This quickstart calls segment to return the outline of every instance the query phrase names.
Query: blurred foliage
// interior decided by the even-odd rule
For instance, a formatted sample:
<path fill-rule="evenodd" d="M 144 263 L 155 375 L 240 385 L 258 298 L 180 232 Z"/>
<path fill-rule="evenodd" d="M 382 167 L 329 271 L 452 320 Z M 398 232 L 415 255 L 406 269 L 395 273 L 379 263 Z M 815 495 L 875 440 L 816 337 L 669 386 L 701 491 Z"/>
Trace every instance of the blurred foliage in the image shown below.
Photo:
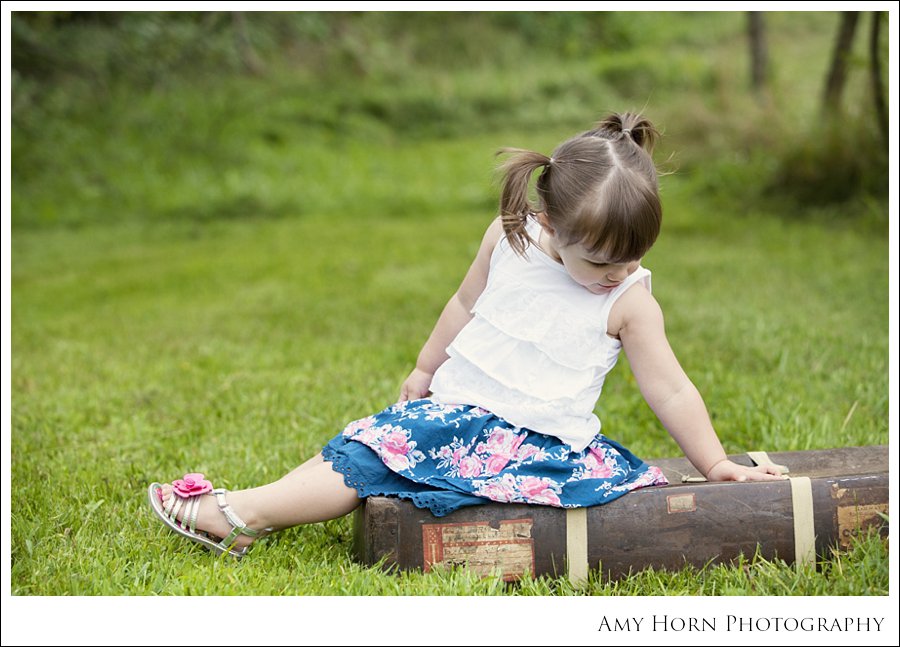
<path fill-rule="evenodd" d="M 786 148 L 779 161 L 777 172 L 773 174 L 768 188 L 779 195 L 790 195 L 800 203 L 815 205 L 839 203 L 858 195 L 866 195 L 887 198 L 888 149 L 881 139 L 874 116 L 861 115 L 853 117 L 841 116 L 834 119 L 824 119 L 803 138 L 799 138 Z"/>
<path fill-rule="evenodd" d="M 330 13 L 302 12 L 245 12 L 247 42 L 269 63 L 281 61 L 327 78 L 334 72 L 359 76 L 400 77 L 407 65 L 460 68 L 475 65 L 514 64 L 526 49 L 548 52 L 565 59 L 591 55 L 597 48 L 618 49 L 629 44 L 630 37 L 615 13 L 514 12 L 352 12 Z M 85 77 L 102 87 L 125 75 L 135 86 L 151 86 L 179 78 L 241 71 L 241 57 L 235 43 L 241 36 L 235 12 L 15 12 L 12 32 L 13 68 L 21 77 L 58 78 L 70 75 Z"/>
<path fill-rule="evenodd" d="M 867 29 L 860 29 L 852 58 L 845 114 L 821 116 L 819 100 L 837 19 L 837 13 L 767 13 L 772 85 L 763 100 L 750 93 L 744 12 L 597 12 L 13 12 L 12 27 L 12 171 L 17 197 L 12 214 L 16 225 L 92 221 L 116 215 L 120 218 L 183 217 L 187 202 L 207 201 L 206 219 L 250 210 L 258 214 L 349 208 L 346 201 L 314 193 L 301 199 L 279 189 L 262 196 L 258 184 L 241 183 L 238 168 L 300 170 L 331 163 L 336 145 L 369 145 L 369 151 L 355 150 L 359 165 L 405 142 L 493 135 L 489 148 L 526 141 L 525 133 L 553 133 L 554 139 L 584 128 L 608 109 L 644 109 L 668 133 L 659 155 L 664 170 L 676 170 L 732 210 L 767 200 L 791 202 L 789 212 L 849 202 L 887 204 L 887 145 L 874 136 L 865 42 Z M 203 186 L 221 176 L 231 178 L 224 194 Z M 427 208 L 428 198 L 408 195 L 405 210 Z M 490 202 L 485 196 L 467 196 L 466 204 Z"/>

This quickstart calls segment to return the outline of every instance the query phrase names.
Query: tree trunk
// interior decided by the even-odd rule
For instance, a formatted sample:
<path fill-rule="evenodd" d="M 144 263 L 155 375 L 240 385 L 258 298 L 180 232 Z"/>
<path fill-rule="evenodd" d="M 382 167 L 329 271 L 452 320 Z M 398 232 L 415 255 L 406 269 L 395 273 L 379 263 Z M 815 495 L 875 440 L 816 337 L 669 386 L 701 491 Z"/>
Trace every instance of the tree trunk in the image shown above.
<path fill-rule="evenodd" d="M 748 15 L 748 35 L 750 44 L 751 62 L 751 80 L 753 91 L 760 96 L 766 88 L 767 81 L 768 55 L 765 37 L 765 26 L 763 12 L 750 11 Z"/>
<path fill-rule="evenodd" d="M 263 66 L 252 45 L 249 38 L 244 12 L 232 12 L 232 19 L 235 32 L 235 40 L 239 56 L 246 70 L 252 74 L 259 75 L 263 73 Z"/>
<path fill-rule="evenodd" d="M 840 108 L 840 101 L 846 81 L 847 73 L 847 64 L 851 51 L 856 28 L 859 17 L 859 12 L 842 12 L 840 24 L 827 79 L 823 102 L 823 107 L 826 113 L 836 113 Z"/>
<path fill-rule="evenodd" d="M 870 36 L 870 65 L 872 89 L 878 124 L 883 144 L 886 149 L 889 144 L 889 136 L 888 117 L 882 79 L 881 61 L 879 55 L 880 29 L 883 12 L 872 12 L 872 20 Z"/>

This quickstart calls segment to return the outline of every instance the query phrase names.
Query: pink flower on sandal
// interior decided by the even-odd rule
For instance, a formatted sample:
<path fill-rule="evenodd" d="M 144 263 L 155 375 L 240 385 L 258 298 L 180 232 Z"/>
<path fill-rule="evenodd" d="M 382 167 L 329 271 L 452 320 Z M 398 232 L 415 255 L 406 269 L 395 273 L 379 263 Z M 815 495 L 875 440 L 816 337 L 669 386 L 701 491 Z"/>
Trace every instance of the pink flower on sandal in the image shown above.
<path fill-rule="evenodd" d="M 175 480 L 172 484 L 176 494 L 183 498 L 187 498 L 204 494 L 212 490 L 212 483 L 204 479 L 204 474 L 200 473 L 190 473 L 185 475 L 182 479 Z"/>

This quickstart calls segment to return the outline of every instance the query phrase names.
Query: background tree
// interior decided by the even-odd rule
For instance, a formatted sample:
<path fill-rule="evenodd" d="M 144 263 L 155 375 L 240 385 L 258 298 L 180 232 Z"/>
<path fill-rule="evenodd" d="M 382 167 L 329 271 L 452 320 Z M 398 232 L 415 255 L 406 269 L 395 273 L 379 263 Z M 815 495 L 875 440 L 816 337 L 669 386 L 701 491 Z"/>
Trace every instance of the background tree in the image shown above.
<path fill-rule="evenodd" d="M 859 12 L 842 12 L 841 21 L 839 26 L 828 74 L 823 99 L 823 108 L 826 114 L 833 114 L 840 109 L 840 100 L 846 83 L 847 73 L 847 64 L 851 52 L 857 24 L 859 17 Z"/>
<path fill-rule="evenodd" d="M 231 12 L 232 20 L 235 36 L 235 42 L 241 62 L 245 69 L 250 73 L 258 75 L 263 73 L 264 67 L 251 42 L 248 32 L 247 23 L 244 12 L 237 11 Z"/>
<path fill-rule="evenodd" d="M 882 79 L 882 73 L 879 53 L 880 31 L 880 25 L 882 20 L 883 12 L 873 12 L 870 34 L 870 70 L 873 96 L 879 129 L 884 146 L 888 147 L 889 137 L 887 109 Z"/>
<path fill-rule="evenodd" d="M 751 62 L 751 82 L 753 91 L 761 98 L 766 88 L 767 79 L 768 54 L 765 36 L 765 24 L 763 12 L 748 12 L 748 34 L 750 46 Z"/>

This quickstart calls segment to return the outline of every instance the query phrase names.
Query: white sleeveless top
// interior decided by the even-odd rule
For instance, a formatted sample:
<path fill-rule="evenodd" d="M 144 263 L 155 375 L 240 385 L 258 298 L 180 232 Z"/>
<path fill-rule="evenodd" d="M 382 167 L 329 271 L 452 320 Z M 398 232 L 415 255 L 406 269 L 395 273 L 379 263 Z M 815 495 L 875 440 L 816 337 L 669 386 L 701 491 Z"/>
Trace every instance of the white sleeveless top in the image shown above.
<path fill-rule="evenodd" d="M 640 267 L 609 293 L 595 294 L 575 282 L 560 264 L 534 245 L 528 247 L 524 258 L 516 254 L 503 236 L 493 250 L 486 288 L 472 308 L 474 316 L 447 348 L 448 358 L 434 374 L 431 387 L 434 400 L 447 404 L 468 404 L 482 407 L 516 425 L 557 437 L 579 452 L 587 447 L 600 430 L 600 421 L 593 412 L 606 376 L 618 360 L 622 343 L 606 334 L 608 316 L 613 303 L 630 287 L 640 281 L 650 290 L 650 271 Z M 527 230 L 533 240 L 537 240 L 541 225 L 529 218 Z"/>

